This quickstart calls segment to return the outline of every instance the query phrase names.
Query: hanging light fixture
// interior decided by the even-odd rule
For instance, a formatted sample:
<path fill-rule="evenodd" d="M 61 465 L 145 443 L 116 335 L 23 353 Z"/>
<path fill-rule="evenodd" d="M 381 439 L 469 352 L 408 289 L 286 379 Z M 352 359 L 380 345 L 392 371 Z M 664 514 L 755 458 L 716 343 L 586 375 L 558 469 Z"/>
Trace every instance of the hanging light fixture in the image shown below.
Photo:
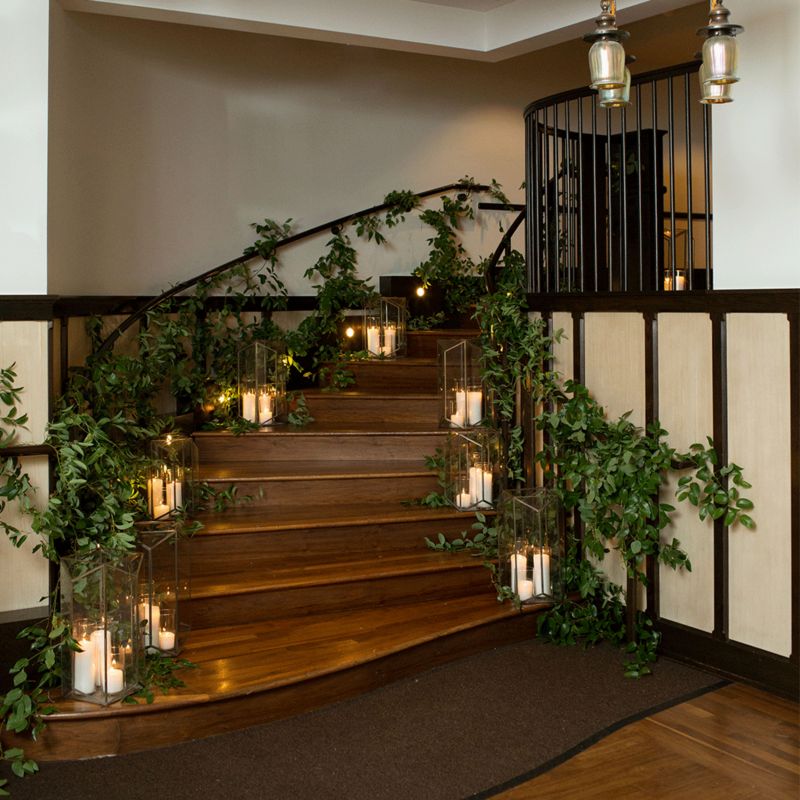
<path fill-rule="evenodd" d="M 731 89 L 732 84 L 729 83 L 725 84 L 712 83 L 707 80 L 707 76 L 705 63 L 702 63 L 698 75 L 699 79 L 701 96 L 699 101 L 704 104 L 720 104 L 732 102 Z"/>
<path fill-rule="evenodd" d="M 599 105 L 604 108 L 624 108 L 630 104 L 631 74 L 627 65 L 629 65 L 636 61 L 636 57 L 626 54 L 625 61 L 626 66 L 624 71 L 625 77 L 625 82 L 623 86 L 611 89 L 602 89 L 598 90 Z"/>
<path fill-rule="evenodd" d="M 709 24 L 697 30 L 697 35 L 705 38 L 702 50 L 703 65 L 705 72 L 705 83 L 716 85 L 725 85 L 734 83 L 739 80 L 737 73 L 738 59 L 736 36 L 744 31 L 744 27 L 729 23 L 730 12 L 719 0 L 710 0 Z M 717 102 L 729 102 L 730 100 L 718 100 Z M 704 102 L 715 102 L 708 100 Z"/>
<path fill-rule="evenodd" d="M 597 90 L 623 89 L 626 82 L 625 51 L 621 42 L 629 38 L 629 33 L 616 27 L 615 13 L 616 9 L 614 0 L 601 0 L 601 14 L 596 20 L 597 27 L 593 33 L 584 36 L 584 41 L 592 43 L 589 53 L 589 60 L 591 80 L 590 87 Z"/>

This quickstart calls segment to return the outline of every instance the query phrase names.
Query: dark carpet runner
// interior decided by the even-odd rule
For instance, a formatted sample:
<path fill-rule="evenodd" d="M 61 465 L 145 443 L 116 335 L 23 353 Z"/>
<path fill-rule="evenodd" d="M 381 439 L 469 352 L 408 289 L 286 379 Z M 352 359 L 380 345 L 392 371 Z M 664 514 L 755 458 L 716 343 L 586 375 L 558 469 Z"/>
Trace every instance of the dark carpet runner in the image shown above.
<path fill-rule="evenodd" d="M 636 681 L 623 677 L 620 652 L 610 647 L 562 648 L 529 640 L 469 657 L 363 695 L 301 716 L 178 746 L 120 757 L 77 762 L 43 763 L 40 775 L 11 782 L 12 798 L 67 800 L 143 800 L 150 797 L 177 800 L 244 798 L 279 800 L 453 800 L 489 797 L 553 766 L 628 722 L 721 685 L 717 677 L 662 658 L 651 676 Z"/>

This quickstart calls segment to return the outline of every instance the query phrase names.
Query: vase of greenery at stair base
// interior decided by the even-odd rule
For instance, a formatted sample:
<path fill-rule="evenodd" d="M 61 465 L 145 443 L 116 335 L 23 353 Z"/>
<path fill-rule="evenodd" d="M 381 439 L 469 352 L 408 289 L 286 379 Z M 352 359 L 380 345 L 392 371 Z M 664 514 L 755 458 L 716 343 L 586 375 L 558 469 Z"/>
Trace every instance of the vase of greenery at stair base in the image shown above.
<path fill-rule="evenodd" d="M 447 500 L 456 510 L 465 511 L 485 510 L 494 508 L 499 489 L 502 472 L 502 446 L 500 432 L 489 428 L 477 428 L 458 432 L 452 431 L 448 437 L 445 452 L 445 482 L 444 493 Z"/>
<path fill-rule="evenodd" d="M 365 337 L 366 349 L 372 357 L 394 358 L 405 353 L 406 345 L 407 315 L 406 302 L 405 298 L 395 297 L 380 297 L 364 309 L 362 329 Z"/>
<path fill-rule="evenodd" d="M 176 434 L 167 434 L 166 436 L 152 440 L 149 444 L 150 465 L 146 477 L 149 515 L 152 520 L 171 518 L 193 508 L 196 503 L 198 466 L 198 450 L 193 440 L 189 437 Z"/>
<path fill-rule="evenodd" d="M 189 630 L 181 615 L 181 605 L 190 598 L 190 581 L 188 541 L 181 533 L 178 525 L 170 522 L 149 521 L 137 523 L 137 551 L 143 556 L 137 593 L 137 609 L 141 642 L 145 649 L 158 650 L 167 655 L 176 655 L 180 652 L 184 635 Z"/>
<path fill-rule="evenodd" d="M 240 416 L 247 421 L 264 427 L 274 425 L 286 421 L 286 357 L 276 349 L 260 341 L 256 341 L 238 351 L 238 383 Z"/>
<path fill-rule="evenodd" d="M 60 562 L 60 592 L 61 612 L 69 628 L 74 647 L 65 645 L 62 649 L 62 692 L 64 696 L 107 706 L 138 690 L 143 652 L 136 605 L 136 594 L 142 557 L 137 553 L 121 554 L 98 548 L 87 555 L 62 558 Z"/>
<path fill-rule="evenodd" d="M 543 488 L 518 491 L 504 491 L 501 496 L 495 521 L 498 550 L 498 580 L 501 586 L 509 587 L 521 603 L 557 602 L 563 598 L 563 567 L 565 555 L 565 542 L 563 518 L 557 494 L 552 490 Z"/>
<path fill-rule="evenodd" d="M 440 427 L 453 428 L 470 428 L 480 425 L 484 419 L 485 407 L 484 393 L 481 377 L 481 348 L 474 339 L 439 339 L 438 344 L 438 370 L 440 418 Z"/>

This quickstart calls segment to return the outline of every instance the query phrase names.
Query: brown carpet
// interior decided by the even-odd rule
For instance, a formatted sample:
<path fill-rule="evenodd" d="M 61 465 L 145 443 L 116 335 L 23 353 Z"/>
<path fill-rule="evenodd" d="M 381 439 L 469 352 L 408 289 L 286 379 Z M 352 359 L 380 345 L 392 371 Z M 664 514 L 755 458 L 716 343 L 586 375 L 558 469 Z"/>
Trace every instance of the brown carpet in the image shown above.
<path fill-rule="evenodd" d="M 363 695 L 301 716 L 174 747 L 116 758 L 43 764 L 41 774 L 11 784 L 12 798 L 67 800 L 144 800 L 155 796 L 179 800 L 243 798 L 283 800 L 455 800 L 488 797 L 549 768 L 627 722 L 723 684 L 716 677 L 670 660 L 660 659 L 653 676 L 634 681 L 623 677 L 620 652 L 610 647 L 562 648 L 529 640 L 469 657 Z"/>

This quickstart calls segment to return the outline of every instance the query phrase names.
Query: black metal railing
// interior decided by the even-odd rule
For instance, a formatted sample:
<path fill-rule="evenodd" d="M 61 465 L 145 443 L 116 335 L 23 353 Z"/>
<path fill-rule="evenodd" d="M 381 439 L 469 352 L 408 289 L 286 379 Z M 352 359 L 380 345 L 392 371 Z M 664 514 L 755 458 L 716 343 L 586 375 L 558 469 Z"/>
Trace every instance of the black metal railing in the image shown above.
<path fill-rule="evenodd" d="M 709 107 L 699 104 L 698 61 L 634 76 L 628 108 L 601 108 L 596 93 L 587 88 L 547 97 L 526 108 L 527 251 L 530 293 L 661 292 L 712 288 L 711 140 Z"/>

